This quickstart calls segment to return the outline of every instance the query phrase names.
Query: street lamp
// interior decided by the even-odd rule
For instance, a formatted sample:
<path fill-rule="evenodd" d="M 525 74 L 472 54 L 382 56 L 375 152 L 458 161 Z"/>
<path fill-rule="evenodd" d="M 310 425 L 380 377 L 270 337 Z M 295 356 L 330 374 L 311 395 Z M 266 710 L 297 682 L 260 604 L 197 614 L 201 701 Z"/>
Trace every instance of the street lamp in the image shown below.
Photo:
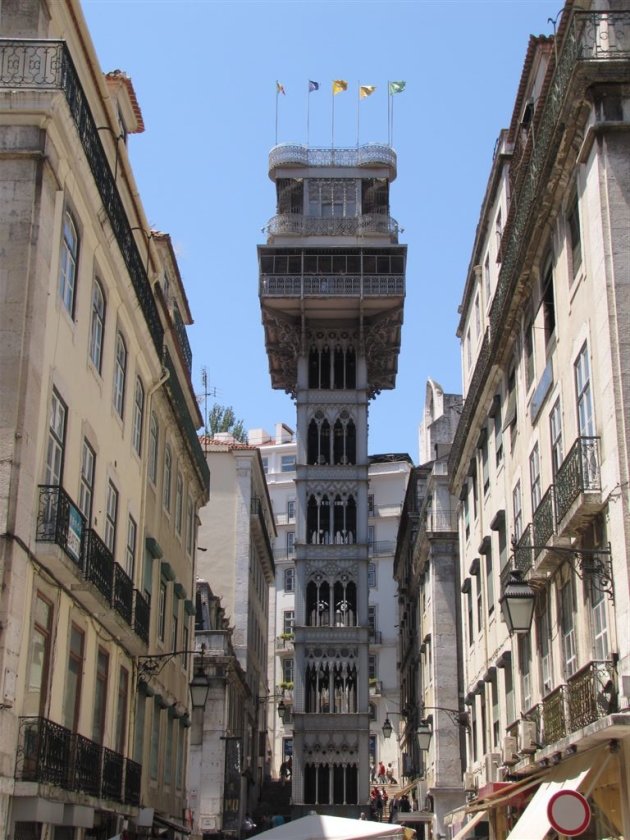
<path fill-rule="evenodd" d="M 420 721 L 416 731 L 419 749 L 422 751 L 429 751 L 432 735 L 432 728 L 430 720 L 424 719 Z"/>
<path fill-rule="evenodd" d="M 200 666 L 189 684 L 192 706 L 194 708 L 205 708 L 210 687 L 210 679 Z"/>
<path fill-rule="evenodd" d="M 393 727 L 389 718 L 389 716 L 387 716 L 382 727 L 383 738 L 389 739 L 392 735 Z"/>
<path fill-rule="evenodd" d="M 522 634 L 529 633 L 533 617 L 535 602 L 535 593 L 529 584 L 522 580 L 522 574 L 520 570 L 516 569 L 510 572 L 509 578 L 499 599 L 502 613 L 510 633 Z"/>

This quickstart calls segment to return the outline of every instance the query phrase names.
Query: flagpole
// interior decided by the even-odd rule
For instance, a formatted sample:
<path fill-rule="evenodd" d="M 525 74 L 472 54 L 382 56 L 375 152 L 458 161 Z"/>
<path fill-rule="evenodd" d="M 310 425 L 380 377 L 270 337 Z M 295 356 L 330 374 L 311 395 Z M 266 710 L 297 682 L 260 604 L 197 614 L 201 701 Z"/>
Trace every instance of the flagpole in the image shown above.
<path fill-rule="evenodd" d="M 310 125 L 310 80 L 307 84 L 307 148 L 309 147 Z"/>
<path fill-rule="evenodd" d="M 394 99 L 392 94 L 391 111 L 391 123 L 390 146 L 393 147 L 394 141 Z"/>
<path fill-rule="evenodd" d="M 279 144 L 278 143 L 278 106 L 279 90 L 278 83 L 276 80 L 276 93 L 275 116 L 275 145 Z"/>
<path fill-rule="evenodd" d="M 357 83 L 357 144 L 357 148 L 359 147 L 360 137 L 360 80 Z"/>
<path fill-rule="evenodd" d="M 388 136 L 387 134 L 388 142 L 388 146 L 391 145 L 390 140 L 390 95 L 391 97 L 390 89 L 390 83 L 388 79 L 387 84 L 387 126 Z"/>
<path fill-rule="evenodd" d="M 335 97 L 334 86 L 331 90 L 332 92 L 332 124 L 331 145 L 331 149 L 334 149 L 334 127 L 335 105 Z"/>

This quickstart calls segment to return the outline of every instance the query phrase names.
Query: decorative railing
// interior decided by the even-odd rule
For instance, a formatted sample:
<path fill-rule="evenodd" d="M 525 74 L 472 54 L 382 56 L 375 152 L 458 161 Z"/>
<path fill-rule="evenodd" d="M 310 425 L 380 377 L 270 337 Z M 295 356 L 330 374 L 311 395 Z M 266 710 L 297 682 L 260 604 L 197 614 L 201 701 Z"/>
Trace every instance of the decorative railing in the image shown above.
<path fill-rule="evenodd" d="M 46 542 L 53 542 L 63 549 L 70 559 L 81 569 L 82 559 L 81 547 L 86 524 L 83 515 L 63 488 L 59 485 L 39 485 L 39 501 L 36 534 L 37 541 Z"/>
<path fill-rule="evenodd" d="M 542 498 L 533 515 L 533 520 L 532 524 L 533 534 L 534 556 L 537 557 L 540 553 L 542 549 L 549 541 L 556 531 L 555 506 L 555 501 L 554 486 L 551 485 Z"/>
<path fill-rule="evenodd" d="M 197 433 L 196 429 L 187 406 L 183 391 L 178 378 L 177 373 L 167 349 L 164 349 L 163 363 L 169 374 L 165 387 L 175 414 L 179 421 L 180 430 L 184 436 L 188 446 L 189 452 L 195 464 L 204 488 L 209 487 L 209 469 Z"/>
<path fill-rule="evenodd" d="M 132 627 L 133 611 L 133 593 L 134 591 L 133 582 L 126 572 L 119 564 L 115 563 L 114 568 L 113 595 L 113 604 L 114 608 L 124 619 Z"/>
<path fill-rule="evenodd" d="M 150 613 L 150 603 L 139 590 L 134 589 L 133 596 L 134 600 L 133 623 L 133 628 L 137 635 L 148 645 L 149 639 Z"/>
<path fill-rule="evenodd" d="M 15 778 L 19 780 L 47 784 L 119 802 L 139 803 L 141 766 L 119 754 L 43 717 L 21 717 L 19 721 L 19 739 L 16 757 Z"/>
<path fill-rule="evenodd" d="M 319 296 L 335 296 L 363 298 L 373 296 L 381 297 L 391 295 L 399 297 L 405 295 L 405 279 L 403 275 L 323 275 L 319 276 L 299 275 L 279 275 L 261 274 L 259 291 L 260 297 L 295 297 L 302 298 L 310 295 Z"/>
<path fill-rule="evenodd" d="M 389 146 L 385 144 L 367 144 L 363 146 L 352 148 L 312 148 L 298 144 L 282 144 L 273 148 L 269 154 L 269 173 L 280 166 L 354 166 L 361 167 L 381 164 L 392 169 L 391 180 L 395 177 L 397 162 L 396 152 Z"/>
<path fill-rule="evenodd" d="M 474 414 L 481 401 L 482 391 L 492 370 L 491 365 L 507 325 L 511 323 L 510 310 L 519 298 L 516 287 L 522 274 L 522 266 L 534 220 L 538 216 L 540 193 L 549 189 L 549 175 L 555 161 L 555 149 L 563 129 L 563 114 L 568 91 L 579 66 L 588 64 L 594 68 L 599 64 L 609 67 L 612 62 L 629 60 L 630 56 L 630 11 L 581 12 L 576 10 L 571 13 L 552 78 L 539 113 L 535 113 L 535 131 L 530 132 L 529 145 L 522 156 L 521 174 L 514 188 L 510 212 L 502 238 L 501 249 L 502 257 L 499 278 L 490 310 L 490 335 L 486 334 L 482 351 L 477 359 L 472 380 L 467 391 L 462 413 L 454 439 L 449 460 L 450 470 L 452 475 L 461 459 Z"/>
<path fill-rule="evenodd" d="M 578 496 L 585 492 L 596 492 L 601 490 L 600 461 L 599 452 L 599 437 L 580 437 L 574 443 L 557 472 L 555 480 L 555 487 L 557 522 L 561 522 Z"/>
<path fill-rule="evenodd" d="M 175 309 L 173 320 L 175 330 L 183 358 L 188 371 L 191 372 L 192 362 L 192 352 L 187 334 L 186 327 L 178 311 Z"/>
<path fill-rule="evenodd" d="M 601 718 L 618 711 L 618 696 L 616 672 L 612 661 L 592 661 L 568 679 L 568 696 L 569 718 L 572 732 L 592 723 Z"/>
<path fill-rule="evenodd" d="M 307 216 L 300 214 L 279 214 L 270 219 L 266 228 L 267 234 L 272 236 L 283 235 L 314 236 L 363 236 L 369 234 L 384 234 L 396 237 L 399 231 L 399 226 L 396 220 L 385 214 L 367 214 L 351 217 L 342 217 L 322 218 Z"/>
<path fill-rule="evenodd" d="M 514 568 L 521 572 L 523 576 L 531 569 L 533 560 L 533 551 L 531 547 L 533 545 L 532 536 L 532 526 L 530 523 L 523 531 L 519 539 L 514 547 Z"/>
<path fill-rule="evenodd" d="M 109 549 L 104 542 L 93 529 L 87 529 L 84 542 L 84 566 L 86 579 L 92 582 L 110 604 L 112 603 L 114 588 L 114 559 Z"/>
<path fill-rule="evenodd" d="M 566 686 L 561 685 L 545 697 L 542 702 L 543 739 L 546 745 L 553 743 L 566 736 L 568 730 L 567 710 L 566 697 Z"/>

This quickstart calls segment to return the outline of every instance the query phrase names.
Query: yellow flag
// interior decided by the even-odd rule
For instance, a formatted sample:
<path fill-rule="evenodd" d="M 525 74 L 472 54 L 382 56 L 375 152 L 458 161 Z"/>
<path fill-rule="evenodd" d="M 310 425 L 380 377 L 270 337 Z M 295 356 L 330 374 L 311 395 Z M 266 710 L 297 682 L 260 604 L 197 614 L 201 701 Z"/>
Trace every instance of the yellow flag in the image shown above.
<path fill-rule="evenodd" d="M 376 85 L 360 85 L 359 92 L 361 98 L 365 98 L 371 95 L 376 89 Z"/>
<path fill-rule="evenodd" d="M 340 92 L 346 91 L 348 86 L 348 82 L 344 80 L 334 80 L 332 84 L 332 89 L 334 96 Z"/>

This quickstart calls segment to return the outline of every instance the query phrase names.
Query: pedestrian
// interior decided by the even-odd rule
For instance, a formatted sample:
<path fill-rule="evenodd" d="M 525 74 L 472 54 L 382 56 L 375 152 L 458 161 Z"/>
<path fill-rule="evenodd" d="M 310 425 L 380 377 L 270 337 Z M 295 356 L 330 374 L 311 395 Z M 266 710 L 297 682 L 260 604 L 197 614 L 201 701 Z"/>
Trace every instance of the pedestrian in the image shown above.
<path fill-rule="evenodd" d="M 397 784 L 397 782 L 394 776 L 393 772 L 393 768 L 391 763 L 389 763 L 387 767 L 386 773 L 387 783 L 390 784 Z"/>
<path fill-rule="evenodd" d="M 382 821 L 383 811 L 384 805 L 381 793 L 377 790 L 376 803 L 377 819 L 380 823 Z"/>
<path fill-rule="evenodd" d="M 383 762 L 381 760 L 378 767 L 378 782 L 382 784 L 387 782 L 387 780 L 385 767 Z"/>
<path fill-rule="evenodd" d="M 373 785 L 377 780 L 376 775 L 376 765 L 373 759 L 371 759 L 370 764 L 370 781 Z"/>

